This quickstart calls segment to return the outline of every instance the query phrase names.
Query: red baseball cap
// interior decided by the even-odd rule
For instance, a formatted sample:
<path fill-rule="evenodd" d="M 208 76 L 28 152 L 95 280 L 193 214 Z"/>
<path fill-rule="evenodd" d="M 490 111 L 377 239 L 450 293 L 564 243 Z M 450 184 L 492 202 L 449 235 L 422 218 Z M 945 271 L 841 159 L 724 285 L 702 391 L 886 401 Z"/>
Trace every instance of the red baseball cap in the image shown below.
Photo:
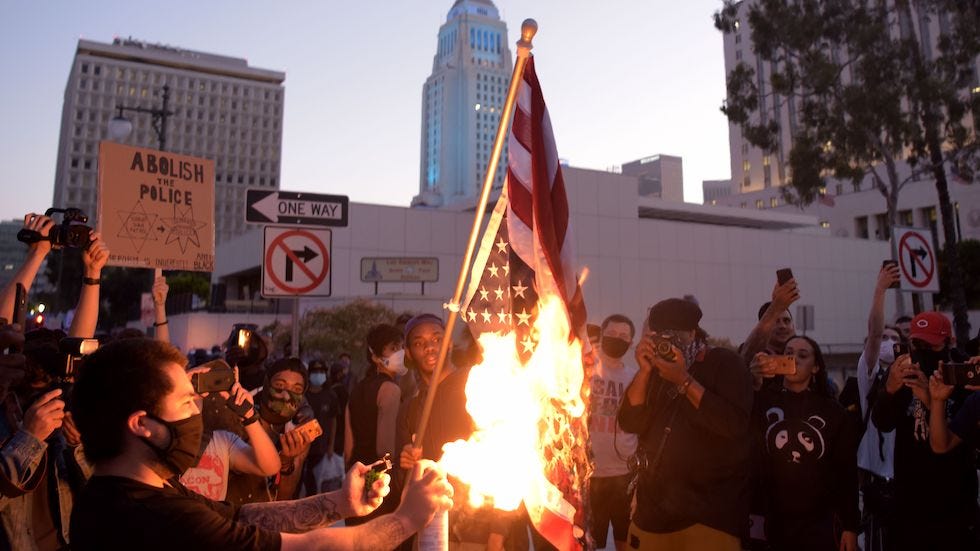
<path fill-rule="evenodd" d="M 912 320 L 910 324 L 910 339 L 918 339 L 926 342 L 934 346 L 945 344 L 947 340 L 952 337 L 952 325 L 948 318 L 940 312 L 928 311 L 916 315 Z"/>

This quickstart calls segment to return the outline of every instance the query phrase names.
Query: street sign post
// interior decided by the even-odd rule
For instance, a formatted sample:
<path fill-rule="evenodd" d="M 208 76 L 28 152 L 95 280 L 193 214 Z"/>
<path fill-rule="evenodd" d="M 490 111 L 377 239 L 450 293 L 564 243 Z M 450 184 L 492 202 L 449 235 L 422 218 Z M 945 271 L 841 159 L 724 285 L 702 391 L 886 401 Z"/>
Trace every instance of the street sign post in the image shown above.
<path fill-rule="evenodd" d="M 284 224 L 306 226 L 343 227 L 348 226 L 349 200 L 348 196 L 292 192 L 263 189 L 247 189 L 246 222 L 266 224 Z"/>
<path fill-rule="evenodd" d="M 893 238 L 897 244 L 898 261 L 901 275 L 901 290 L 916 292 L 939 292 L 939 276 L 933 242 L 932 232 L 928 229 L 896 227 L 893 234 Z"/>
<path fill-rule="evenodd" d="M 262 296 L 266 298 L 285 297 L 326 297 L 331 295 L 331 231 L 327 229 L 298 228 L 286 226 L 265 226 L 264 231 L 264 249 L 262 268 Z"/>

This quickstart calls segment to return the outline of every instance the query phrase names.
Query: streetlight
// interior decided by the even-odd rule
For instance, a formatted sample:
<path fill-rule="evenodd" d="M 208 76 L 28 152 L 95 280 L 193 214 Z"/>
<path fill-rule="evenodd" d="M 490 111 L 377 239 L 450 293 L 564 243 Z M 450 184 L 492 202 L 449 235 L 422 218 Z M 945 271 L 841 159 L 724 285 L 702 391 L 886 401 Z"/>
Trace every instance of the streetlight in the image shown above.
<path fill-rule="evenodd" d="M 118 114 L 109 121 L 107 130 L 110 138 L 116 141 L 124 140 L 132 131 L 133 123 L 122 114 L 126 111 L 151 114 L 152 120 L 152 126 L 157 136 L 160 151 L 166 149 L 166 126 L 167 118 L 175 113 L 168 110 L 169 94 L 169 85 L 164 85 L 162 89 L 162 104 L 159 109 L 140 107 L 125 106 L 117 103 Z"/>

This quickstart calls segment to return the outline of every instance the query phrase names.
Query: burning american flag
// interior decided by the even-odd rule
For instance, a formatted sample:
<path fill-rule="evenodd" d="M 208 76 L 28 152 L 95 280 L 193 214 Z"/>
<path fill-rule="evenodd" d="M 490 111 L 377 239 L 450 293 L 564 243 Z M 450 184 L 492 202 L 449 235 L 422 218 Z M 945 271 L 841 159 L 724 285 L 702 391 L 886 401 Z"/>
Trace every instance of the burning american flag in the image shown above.
<path fill-rule="evenodd" d="M 448 472 L 468 484 L 474 507 L 491 500 L 498 509 L 514 510 L 523 502 L 537 531 L 560 550 L 581 549 L 586 539 L 586 486 L 589 475 L 588 442 L 582 344 L 586 314 L 575 261 L 567 198 L 548 113 L 531 57 L 527 62 L 519 87 L 509 141 L 507 183 L 492 214 L 472 270 L 469 289 L 460 314 L 483 347 L 483 364 L 473 367 L 466 387 L 467 407 L 478 429 L 471 439 L 447 444 L 441 462 Z"/>

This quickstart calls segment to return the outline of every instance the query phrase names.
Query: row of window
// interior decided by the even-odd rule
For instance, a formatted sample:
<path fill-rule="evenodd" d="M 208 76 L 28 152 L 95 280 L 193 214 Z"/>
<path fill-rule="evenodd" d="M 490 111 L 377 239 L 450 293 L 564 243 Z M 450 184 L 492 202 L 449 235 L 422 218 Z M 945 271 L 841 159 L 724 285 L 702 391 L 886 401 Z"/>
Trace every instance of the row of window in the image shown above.
<path fill-rule="evenodd" d="M 80 65 L 80 72 L 85 75 L 91 74 L 97 77 L 101 76 L 103 80 L 115 80 L 127 83 L 145 83 L 160 86 L 167 84 L 172 88 L 204 92 L 218 93 L 246 98 L 253 97 L 279 102 L 282 98 L 282 90 L 263 89 L 259 86 L 242 85 L 197 77 L 184 76 L 153 71 L 141 70 L 109 64 L 105 64 L 106 70 L 104 76 L 102 69 L 103 65 L 98 63 L 91 64 L 91 73 L 89 63 L 83 61 Z"/>
<path fill-rule="evenodd" d="M 471 27 L 469 30 L 470 40 L 470 48 L 473 49 L 499 54 L 501 51 L 501 36 L 499 32 L 485 29 L 480 29 Z"/>

